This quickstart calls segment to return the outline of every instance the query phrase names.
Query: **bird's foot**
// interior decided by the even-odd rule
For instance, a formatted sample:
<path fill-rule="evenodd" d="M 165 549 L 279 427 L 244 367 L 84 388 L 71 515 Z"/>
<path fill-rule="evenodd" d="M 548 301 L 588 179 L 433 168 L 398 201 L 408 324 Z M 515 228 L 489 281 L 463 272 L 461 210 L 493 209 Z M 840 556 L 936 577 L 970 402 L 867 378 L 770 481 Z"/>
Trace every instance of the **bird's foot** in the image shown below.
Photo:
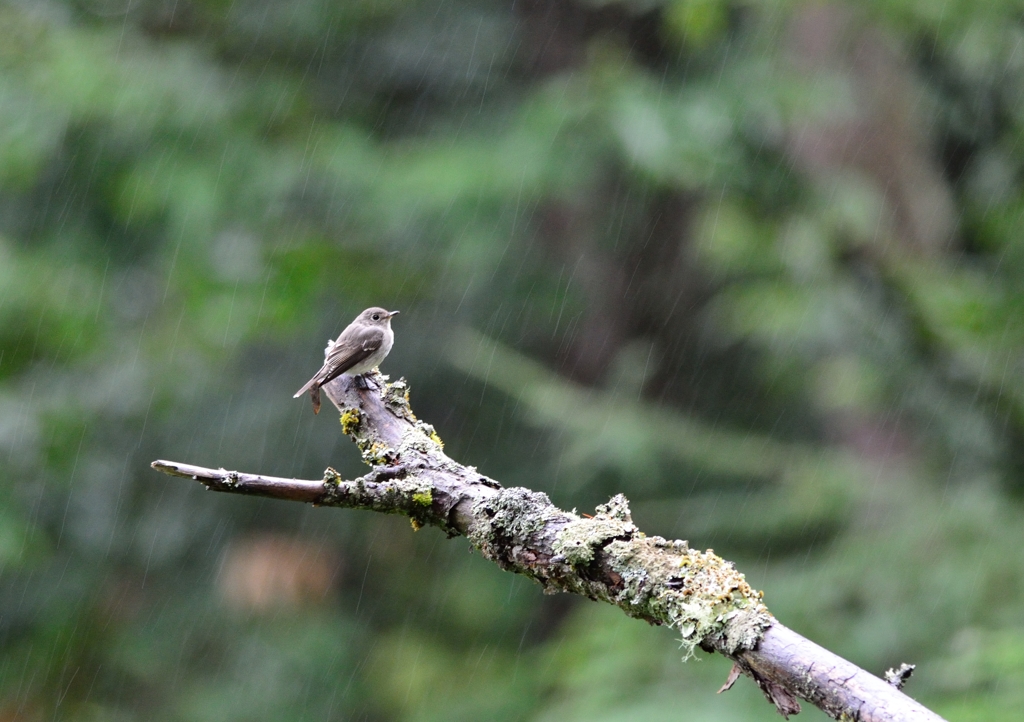
<path fill-rule="evenodd" d="M 383 382 L 387 379 L 379 372 L 378 368 L 356 377 L 358 379 L 364 384 L 361 388 L 381 392 L 383 388 Z"/>

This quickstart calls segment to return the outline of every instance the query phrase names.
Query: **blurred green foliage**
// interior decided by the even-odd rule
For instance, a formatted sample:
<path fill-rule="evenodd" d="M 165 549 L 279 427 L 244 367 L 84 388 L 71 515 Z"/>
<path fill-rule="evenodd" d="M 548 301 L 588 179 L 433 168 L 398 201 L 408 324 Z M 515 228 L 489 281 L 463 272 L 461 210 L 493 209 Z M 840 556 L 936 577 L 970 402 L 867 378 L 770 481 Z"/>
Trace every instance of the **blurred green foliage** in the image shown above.
<path fill-rule="evenodd" d="M 400 519 L 208 494 L 148 470 L 155 457 L 314 479 L 327 464 L 356 475 L 358 456 L 331 421 L 289 397 L 317 366 L 322 345 L 368 304 L 400 308 L 397 343 L 383 370 L 410 378 L 416 412 L 436 425 L 454 458 L 583 510 L 625 491 L 641 527 L 734 558 L 782 621 L 877 673 L 906 660 L 919 666 L 907 690 L 953 721 L 1010 718 L 1019 713 L 1024 665 L 1024 243 L 1023 9 L 1019 3 L 900 0 L 823 4 L 710 0 L 362 2 L 320 0 L 0 0 L 0 719 L 133 720 L 771 720 L 776 714 L 749 683 L 715 697 L 729 664 L 718 658 L 681 665 L 671 631 L 648 628 L 586 601 L 546 597 L 428 529 L 416 535 Z"/>

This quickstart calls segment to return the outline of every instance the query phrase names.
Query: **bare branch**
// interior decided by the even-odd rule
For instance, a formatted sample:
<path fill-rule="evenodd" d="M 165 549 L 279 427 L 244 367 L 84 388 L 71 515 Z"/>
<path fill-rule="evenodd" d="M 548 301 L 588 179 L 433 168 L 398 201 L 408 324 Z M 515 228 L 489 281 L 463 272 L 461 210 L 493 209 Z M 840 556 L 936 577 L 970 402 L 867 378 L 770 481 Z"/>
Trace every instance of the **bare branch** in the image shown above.
<path fill-rule="evenodd" d="M 785 718 L 800 711 L 797 697 L 810 701 L 832 717 L 871 722 L 942 722 L 938 717 L 890 685 L 798 635 L 777 622 L 733 564 L 708 551 L 691 550 L 686 542 L 646 536 L 632 523 L 627 500 L 619 494 L 588 519 L 556 508 L 545 494 L 522 488 L 509 488 L 449 458 L 432 426 L 416 419 L 409 406 L 406 381 L 389 383 L 380 374 L 372 376 L 376 388 L 359 389 L 348 376 L 339 377 L 323 388 L 341 412 L 341 429 L 355 441 L 372 472 L 348 482 L 329 468 L 321 481 L 285 479 L 163 461 L 152 462 L 157 471 L 198 480 L 212 490 L 409 515 L 414 526 L 435 525 L 451 536 L 464 535 L 487 558 L 506 570 L 529 576 L 543 586 L 545 593 L 571 592 L 616 605 L 631 616 L 676 629 L 688 651 L 699 647 L 726 655 L 735 662 L 735 671 L 751 676 Z M 731 676 L 723 691 L 736 680 Z"/>
<path fill-rule="evenodd" d="M 319 481 L 288 479 L 230 471 L 223 469 L 213 469 L 175 462 L 158 460 L 151 463 L 151 467 L 165 474 L 193 479 L 202 482 L 209 490 L 270 497 L 278 499 L 316 503 L 325 490 L 325 480 Z"/>

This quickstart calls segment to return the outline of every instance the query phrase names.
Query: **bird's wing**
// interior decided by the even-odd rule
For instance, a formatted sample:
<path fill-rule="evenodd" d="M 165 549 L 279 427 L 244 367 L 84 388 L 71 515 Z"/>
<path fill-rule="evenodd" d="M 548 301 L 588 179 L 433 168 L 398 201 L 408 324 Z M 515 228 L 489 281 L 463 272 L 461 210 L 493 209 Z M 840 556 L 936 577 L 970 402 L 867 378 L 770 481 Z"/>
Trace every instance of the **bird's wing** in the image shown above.
<path fill-rule="evenodd" d="M 377 327 L 365 328 L 365 327 L 343 335 L 328 348 L 324 364 L 321 368 L 293 397 L 297 398 L 310 389 L 327 383 L 375 353 L 382 346 L 384 335 L 383 329 Z"/>
<path fill-rule="evenodd" d="M 360 363 L 378 351 L 383 343 L 384 331 L 381 327 L 363 327 L 349 335 L 343 335 L 330 350 L 325 360 L 324 366 L 321 370 L 319 384 L 323 385 Z"/>

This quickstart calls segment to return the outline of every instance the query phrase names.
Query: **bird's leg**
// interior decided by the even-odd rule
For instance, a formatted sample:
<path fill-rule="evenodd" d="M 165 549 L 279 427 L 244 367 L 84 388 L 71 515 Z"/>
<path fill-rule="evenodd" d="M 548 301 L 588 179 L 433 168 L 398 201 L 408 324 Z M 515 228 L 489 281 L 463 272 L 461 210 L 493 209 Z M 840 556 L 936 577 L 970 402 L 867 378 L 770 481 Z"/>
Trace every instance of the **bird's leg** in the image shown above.
<path fill-rule="evenodd" d="M 374 390 L 379 391 L 381 390 L 381 386 L 376 379 L 377 369 L 362 374 L 355 376 L 357 387 L 363 390 Z"/>

